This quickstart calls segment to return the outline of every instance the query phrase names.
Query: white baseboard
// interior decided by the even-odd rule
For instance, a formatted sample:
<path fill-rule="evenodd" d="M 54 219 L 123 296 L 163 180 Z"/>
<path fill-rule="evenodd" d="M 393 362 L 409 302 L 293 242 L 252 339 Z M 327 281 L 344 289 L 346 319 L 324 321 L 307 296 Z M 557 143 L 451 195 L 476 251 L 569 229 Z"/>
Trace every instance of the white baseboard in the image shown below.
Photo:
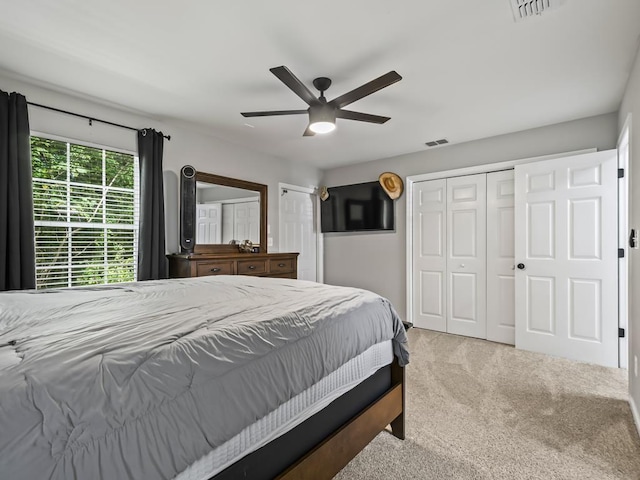
<path fill-rule="evenodd" d="M 631 408 L 632 414 L 638 434 L 640 435 L 640 413 L 638 410 L 632 397 L 630 397 L 629 400 L 629 404 Z"/>

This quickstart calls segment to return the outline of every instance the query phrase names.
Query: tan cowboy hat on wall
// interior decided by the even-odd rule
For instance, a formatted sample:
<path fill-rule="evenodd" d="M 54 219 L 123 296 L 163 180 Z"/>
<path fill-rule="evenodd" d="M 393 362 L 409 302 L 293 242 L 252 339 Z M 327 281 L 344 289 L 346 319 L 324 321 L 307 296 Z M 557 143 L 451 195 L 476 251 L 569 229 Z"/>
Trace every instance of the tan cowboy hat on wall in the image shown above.
<path fill-rule="evenodd" d="M 401 196 L 403 192 L 403 182 L 401 178 L 396 174 L 391 172 L 383 172 L 379 177 L 379 182 L 382 187 L 390 198 L 395 200 Z"/>

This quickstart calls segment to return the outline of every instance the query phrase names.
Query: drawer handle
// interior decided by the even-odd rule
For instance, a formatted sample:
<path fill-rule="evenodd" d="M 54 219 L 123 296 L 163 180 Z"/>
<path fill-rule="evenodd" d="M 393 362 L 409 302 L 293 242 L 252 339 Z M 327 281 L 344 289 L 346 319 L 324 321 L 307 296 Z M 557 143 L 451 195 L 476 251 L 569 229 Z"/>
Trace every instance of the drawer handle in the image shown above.
<path fill-rule="evenodd" d="M 255 265 L 251 265 L 247 268 L 250 270 L 255 270 L 256 268 L 256 266 Z"/>
<path fill-rule="evenodd" d="M 279 262 L 278 267 L 284 267 L 286 266 L 285 263 L 280 263 Z"/>
<path fill-rule="evenodd" d="M 210 271 L 214 273 L 221 271 L 221 268 L 215 267 L 210 270 Z"/>

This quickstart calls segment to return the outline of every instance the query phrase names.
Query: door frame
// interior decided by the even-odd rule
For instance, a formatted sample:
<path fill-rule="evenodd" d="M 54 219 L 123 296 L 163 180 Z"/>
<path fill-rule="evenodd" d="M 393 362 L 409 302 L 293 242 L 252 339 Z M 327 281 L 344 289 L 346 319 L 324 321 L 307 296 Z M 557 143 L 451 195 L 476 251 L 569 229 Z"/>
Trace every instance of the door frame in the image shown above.
<path fill-rule="evenodd" d="M 630 178 L 631 138 L 632 114 L 628 113 L 618 138 L 616 146 L 618 157 L 618 169 L 624 169 L 624 177 L 618 179 L 618 219 L 619 225 L 618 234 L 618 248 L 624 249 L 624 257 L 618 259 L 619 310 L 618 316 L 619 328 L 625 329 L 625 336 L 619 339 L 619 367 L 629 369 L 629 324 L 628 320 L 629 308 L 629 265 L 630 249 L 628 241 L 629 229 L 629 200 Z M 625 159 L 620 156 L 620 147 L 626 135 L 628 154 Z"/>
<path fill-rule="evenodd" d="M 413 200 L 414 184 L 419 182 L 461 176 L 493 172 L 498 171 L 512 169 L 517 165 L 556 158 L 596 152 L 597 148 L 589 148 L 580 150 L 540 156 L 519 159 L 461 168 L 407 176 L 405 180 L 406 198 L 406 293 L 406 303 L 407 321 L 413 322 L 413 290 L 412 286 L 413 272 L 413 222 L 414 218 L 413 205 Z"/>
<path fill-rule="evenodd" d="M 312 198 L 315 217 L 316 245 L 316 281 L 319 283 L 324 283 L 323 258 L 323 253 L 324 249 L 323 242 L 323 236 L 321 232 L 320 205 L 318 193 L 318 188 L 307 187 L 279 182 L 278 185 L 278 248 L 280 251 L 280 242 L 284 228 L 282 222 L 282 202 L 283 190 L 289 190 L 303 193 L 310 194 Z"/>

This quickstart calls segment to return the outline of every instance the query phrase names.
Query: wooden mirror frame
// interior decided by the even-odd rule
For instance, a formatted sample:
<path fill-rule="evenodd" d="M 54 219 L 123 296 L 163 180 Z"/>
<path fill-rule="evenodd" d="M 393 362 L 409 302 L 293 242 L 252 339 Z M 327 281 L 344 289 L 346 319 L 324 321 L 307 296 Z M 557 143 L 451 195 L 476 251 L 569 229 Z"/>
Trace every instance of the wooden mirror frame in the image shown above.
<path fill-rule="evenodd" d="M 267 253 L 267 197 L 268 189 L 267 185 L 252 182 L 228 177 L 196 171 L 195 182 L 202 182 L 255 191 L 259 192 L 260 198 L 260 253 Z M 194 253 L 210 253 L 218 253 L 222 254 L 239 253 L 238 245 L 226 244 L 204 244 L 200 245 L 195 241 L 194 248 Z"/>

